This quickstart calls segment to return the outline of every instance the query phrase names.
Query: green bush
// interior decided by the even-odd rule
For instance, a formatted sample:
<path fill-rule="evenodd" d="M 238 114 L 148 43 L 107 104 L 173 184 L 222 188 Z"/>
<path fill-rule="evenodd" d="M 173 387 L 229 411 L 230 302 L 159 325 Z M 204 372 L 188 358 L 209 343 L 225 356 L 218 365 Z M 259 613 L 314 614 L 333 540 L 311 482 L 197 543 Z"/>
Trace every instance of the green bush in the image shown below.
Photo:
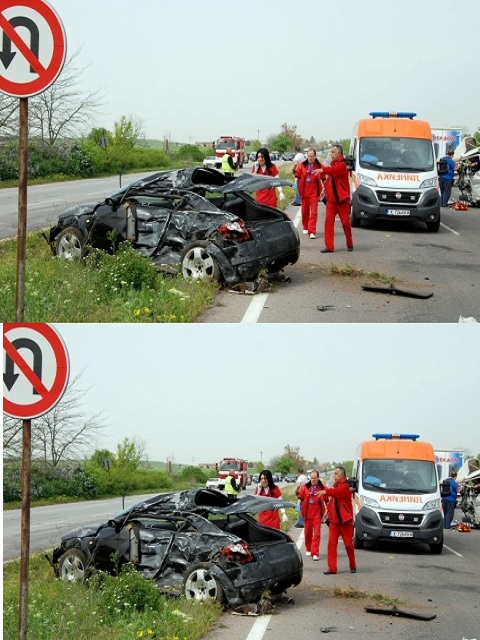
<path fill-rule="evenodd" d="M 197 146 L 191 145 L 182 145 L 177 151 L 175 155 L 176 159 L 184 161 L 197 162 L 202 162 L 205 156 L 202 152 Z"/>
<path fill-rule="evenodd" d="M 143 288 L 153 289 L 157 286 L 158 275 L 153 263 L 135 251 L 129 242 L 124 242 L 119 245 L 118 249 L 114 255 L 109 255 L 99 250 L 93 250 L 86 260 L 86 264 L 97 272 L 100 281 L 108 294 L 129 289 L 139 290 Z M 115 245 L 115 238 L 112 237 L 112 245 Z"/>
<path fill-rule="evenodd" d="M 143 577 L 135 568 L 132 564 L 129 563 L 122 566 L 117 576 L 105 575 L 101 582 L 104 604 L 109 614 L 112 618 L 116 619 L 118 615 L 125 615 L 129 618 L 133 611 L 143 612 L 148 609 L 154 610 L 158 610 L 162 601 L 162 597 L 154 582 Z"/>
<path fill-rule="evenodd" d="M 207 480 L 209 476 L 207 476 L 199 467 L 191 466 L 183 468 L 179 476 L 180 480 L 185 482 L 204 485 Z"/>

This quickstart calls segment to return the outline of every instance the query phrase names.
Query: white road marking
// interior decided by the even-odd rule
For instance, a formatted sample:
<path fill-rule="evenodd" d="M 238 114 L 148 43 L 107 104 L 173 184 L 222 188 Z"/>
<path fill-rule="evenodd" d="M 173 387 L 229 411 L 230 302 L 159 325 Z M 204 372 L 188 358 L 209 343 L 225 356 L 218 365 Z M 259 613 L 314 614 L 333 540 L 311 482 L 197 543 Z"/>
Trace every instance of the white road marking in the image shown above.
<path fill-rule="evenodd" d="M 445 548 L 454 554 L 459 557 L 463 557 L 464 556 L 460 553 L 456 551 L 448 546 L 444 544 L 444 548 Z"/>
<path fill-rule="evenodd" d="M 248 307 L 240 323 L 257 323 L 260 316 L 265 305 L 266 301 L 268 297 L 268 292 L 263 294 L 258 294 L 253 297 L 251 302 Z M 301 219 L 301 211 L 299 211 L 293 221 L 294 226 L 297 228 Z"/>
<path fill-rule="evenodd" d="M 266 616 L 262 616 L 257 618 L 250 631 L 246 639 L 247 640 L 262 640 L 269 623 L 272 616 L 267 614 Z"/>
<path fill-rule="evenodd" d="M 452 229 L 443 223 L 441 221 L 440 225 L 452 233 L 457 236 L 460 236 L 460 233 Z"/>

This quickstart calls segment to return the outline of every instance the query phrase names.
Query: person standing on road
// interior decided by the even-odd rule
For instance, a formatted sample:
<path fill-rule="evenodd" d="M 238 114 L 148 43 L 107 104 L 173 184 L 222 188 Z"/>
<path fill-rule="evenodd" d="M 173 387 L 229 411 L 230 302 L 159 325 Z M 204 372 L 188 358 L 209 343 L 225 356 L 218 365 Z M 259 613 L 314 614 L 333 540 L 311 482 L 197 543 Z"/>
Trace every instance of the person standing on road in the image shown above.
<path fill-rule="evenodd" d="M 446 174 L 439 176 L 439 180 L 441 196 L 441 207 L 448 207 L 448 203 L 450 199 L 453 184 L 455 167 L 456 165 L 453 159 L 454 151 L 449 149 L 446 156 L 441 160 L 447 163 L 448 171 Z"/>
<path fill-rule="evenodd" d="M 352 496 L 352 491 L 348 483 L 346 476 L 346 469 L 342 466 L 337 466 L 334 471 L 334 484 L 332 488 L 326 487 L 319 493 L 329 498 L 328 505 L 329 534 L 328 536 L 327 555 L 328 569 L 324 573 L 327 575 L 337 573 L 338 538 L 342 538 L 349 561 L 350 573 L 356 573 L 356 562 L 353 541 L 353 532 L 354 526 Z"/>
<path fill-rule="evenodd" d="M 300 507 L 304 522 L 304 534 L 306 555 L 311 556 L 314 561 L 318 561 L 320 553 L 321 531 L 321 526 L 326 507 L 325 506 L 325 496 L 319 492 L 325 488 L 319 478 L 319 474 L 317 470 L 310 471 L 310 480 L 301 486 L 298 493 L 298 497 L 300 501 Z"/>
<path fill-rule="evenodd" d="M 296 482 L 296 486 L 295 493 L 298 499 L 298 494 L 302 486 L 308 481 L 308 477 L 304 473 L 303 468 L 298 468 L 298 474 Z M 296 524 L 294 526 L 297 528 L 304 528 L 304 521 L 300 506 L 301 506 L 300 500 L 298 500 L 297 509 L 299 514 Z"/>
<path fill-rule="evenodd" d="M 443 482 L 445 483 L 449 483 L 451 487 L 451 491 L 449 495 L 442 498 L 442 506 L 444 517 L 444 529 L 450 529 L 454 516 L 456 503 L 457 499 L 458 489 L 458 484 L 456 481 L 457 473 L 453 470 L 449 475 L 448 479 Z"/>
<path fill-rule="evenodd" d="M 302 218 L 303 234 L 308 234 L 311 239 L 316 239 L 319 198 L 324 189 L 323 183 L 318 173 L 322 166 L 316 157 L 316 151 L 310 147 L 307 153 L 307 159 L 297 166 L 296 173 L 298 181 L 297 188 L 300 194 L 302 203 Z"/>
<path fill-rule="evenodd" d="M 279 171 L 275 164 L 272 163 L 268 149 L 264 148 L 260 148 L 256 153 L 256 160 L 251 172 L 252 173 L 274 177 L 279 176 Z M 276 189 L 272 188 L 266 188 L 255 191 L 255 199 L 257 203 L 277 208 L 277 198 Z M 281 187 L 278 189 L 280 200 L 284 200 L 285 196 Z"/>
<path fill-rule="evenodd" d="M 235 478 L 235 474 L 234 470 L 230 470 L 228 475 L 225 480 L 225 492 L 229 500 L 236 500 L 240 491 L 240 486 Z"/>
<path fill-rule="evenodd" d="M 293 206 L 301 206 L 301 197 L 298 190 L 298 180 L 296 172 L 298 165 L 306 160 L 306 156 L 301 150 L 300 146 L 296 145 L 295 148 L 295 155 L 293 161 L 293 166 L 292 171 L 295 178 L 295 187 L 294 185 L 295 193 L 295 197 L 292 203 Z"/>
<path fill-rule="evenodd" d="M 353 246 L 352 231 L 350 219 L 350 213 L 351 205 L 350 196 L 349 169 L 345 161 L 342 146 L 337 144 L 332 146 L 331 153 L 332 162 L 329 166 L 322 164 L 319 173 L 321 177 L 326 177 L 325 183 L 326 199 L 326 210 L 324 226 L 325 248 L 321 250 L 321 253 L 334 253 L 334 227 L 336 215 L 339 215 L 345 236 L 348 251 L 353 251 Z"/>
<path fill-rule="evenodd" d="M 272 474 L 270 470 L 266 469 L 260 472 L 259 485 L 255 488 L 254 495 L 262 496 L 272 498 L 282 498 L 281 490 L 274 482 Z M 258 516 L 258 520 L 263 526 L 277 529 L 281 529 L 279 511 L 276 509 L 260 512 Z M 284 509 L 280 509 L 282 516 L 282 521 L 286 522 L 288 518 Z"/>
<path fill-rule="evenodd" d="M 232 148 L 228 147 L 225 153 L 222 158 L 222 163 L 221 167 L 224 174 L 226 178 L 230 180 L 234 178 L 234 176 L 237 166 L 233 159 Z"/>

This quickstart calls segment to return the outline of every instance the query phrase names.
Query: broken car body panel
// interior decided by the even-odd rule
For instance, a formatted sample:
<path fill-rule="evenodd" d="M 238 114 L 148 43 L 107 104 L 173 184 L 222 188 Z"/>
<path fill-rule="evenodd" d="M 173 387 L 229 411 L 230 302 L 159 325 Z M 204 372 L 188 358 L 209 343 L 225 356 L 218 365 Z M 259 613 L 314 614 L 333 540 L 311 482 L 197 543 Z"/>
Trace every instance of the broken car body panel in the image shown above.
<path fill-rule="evenodd" d="M 145 577 L 153 580 L 162 591 L 178 595 L 185 593 L 185 584 L 198 567 L 208 572 L 209 579 L 217 585 L 224 601 L 231 607 L 258 601 L 266 589 L 273 595 L 282 594 L 287 588 L 300 584 L 303 572 L 302 558 L 293 540 L 283 531 L 263 527 L 249 514 L 284 507 L 295 507 L 291 502 L 248 495 L 231 503 L 226 495 L 216 490 L 196 489 L 184 491 L 160 494 L 121 512 L 103 524 L 79 527 L 63 535 L 61 545 L 54 550 L 51 563 L 57 574 L 67 579 L 74 579 L 62 570 L 62 565 L 71 550 L 80 551 L 87 567 L 108 571 L 115 570 L 111 554 L 120 553 L 120 564 L 131 562 Z"/>
<path fill-rule="evenodd" d="M 72 257 L 72 251 L 61 253 L 65 234 L 73 233 L 79 255 L 83 255 L 89 246 L 109 251 L 114 250 L 120 242 L 128 240 L 141 255 L 152 260 L 157 269 L 173 273 L 183 272 L 186 277 L 205 277 L 203 270 L 193 273 L 188 263 L 192 255 L 202 263 L 214 260 L 219 269 L 206 270 L 206 276 L 219 273 L 217 278 L 230 286 L 238 283 L 256 279 L 262 269 L 274 274 L 298 260 L 300 244 L 298 233 L 289 217 L 280 210 L 257 203 L 248 193 L 261 188 L 273 188 L 291 183 L 285 180 L 252 174 L 243 174 L 230 182 L 218 170 L 199 167 L 187 169 L 159 172 L 126 186 L 99 203 L 76 205 L 59 214 L 58 224 L 51 228 L 47 239 L 55 254 L 65 257 Z M 112 231 L 116 239 L 112 243 Z"/>

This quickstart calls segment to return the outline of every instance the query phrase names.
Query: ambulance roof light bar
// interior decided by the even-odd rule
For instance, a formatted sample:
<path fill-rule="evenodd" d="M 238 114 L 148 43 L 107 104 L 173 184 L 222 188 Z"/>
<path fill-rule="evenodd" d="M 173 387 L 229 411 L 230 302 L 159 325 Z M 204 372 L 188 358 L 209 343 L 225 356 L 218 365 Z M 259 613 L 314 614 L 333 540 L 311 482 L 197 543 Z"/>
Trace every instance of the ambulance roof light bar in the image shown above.
<path fill-rule="evenodd" d="M 368 114 L 373 118 L 405 118 L 412 119 L 418 115 L 414 112 L 395 112 L 377 111 L 373 111 Z"/>
<path fill-rule="evenodd" d="M 417 434 L 407 434 L 379 433 L 375 433 L 371 435 L 376 440 L 383 439 L 394 440 L 392 439 L 411 440 L 416 441 L 420 436 Z"/>

